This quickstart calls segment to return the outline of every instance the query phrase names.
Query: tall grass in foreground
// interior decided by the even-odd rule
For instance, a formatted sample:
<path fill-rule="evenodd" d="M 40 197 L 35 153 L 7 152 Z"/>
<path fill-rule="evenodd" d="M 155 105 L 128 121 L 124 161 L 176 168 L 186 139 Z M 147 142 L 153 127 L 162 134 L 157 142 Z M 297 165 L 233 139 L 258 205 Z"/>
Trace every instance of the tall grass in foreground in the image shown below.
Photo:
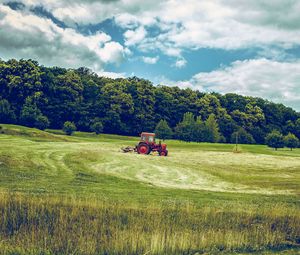
<path fill-rule="evenodd" d="M 254 251 L 264 249 L 276 249 L 300 244 L 300 217 L 297 207 L 289 208 L 279 204 L 271 208 L 251 206 L 245 206 L 209 207 L 197 208 L 190 204 L 177 204 L 170 202 L 142 207 L 119 203 L 102 202 L 95 199 L 79 201 L 73 198 L 37 197 L 19 194 L 0 193 L 0 254 L 191 254 L 205 252 L 212 253 L 222 251 Z"/>

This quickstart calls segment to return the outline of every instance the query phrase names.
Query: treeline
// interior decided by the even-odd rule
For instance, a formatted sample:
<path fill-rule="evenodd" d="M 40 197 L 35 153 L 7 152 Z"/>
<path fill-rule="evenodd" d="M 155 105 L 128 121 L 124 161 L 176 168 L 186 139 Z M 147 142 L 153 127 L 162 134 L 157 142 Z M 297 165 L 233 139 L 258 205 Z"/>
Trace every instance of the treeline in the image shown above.
<path fill-rule="evenodd" d="M 162 139 L 169 139 L 174 137 L 184 141 L 190 142 L 191 141 L 197 142 L 224 143 L 226 142 L 226 138 L 220 133 L 217 121 L 216 120 L 214 114 L 209 115 L 206 121 L 203 122 L 198 116 L 195 120 L 195 116 L 191 113 L 185 113 L 182 122 L 178 123 L 173 132 L 172 128 L 170 128 L 168 124 L 165 120 L 161 120 L 157 125 L 155 129 L 156 136 Z M 284 136 L 278 130 L 274 130 L 267 134 L 265 138 L 265 143 L 270 147 L 274 148 L 275 150 L 286 147 L 291 149 L 296 148 L 300 146 L 300 142 L 298 138 L 293 134 L 289 132 L 288 134 Z M 238 130 L 232 133 L 230 141 L 232 143 L 252 144 L 256 142 L 255 141 L 251 134 L 247 133 L 243 128 L 239 128 Z"/>
<path fill-rule="evenodd" d="M 259 98 L 249 97 L 233 94 L 222 95 L 215 93 L 208 94 L 195 90 L 164 86 L 154 86 L 150 81 L 134 77 L 125 79 L 121 78 L 115 79 L 101 77 L 84 67 L 75 70 L 56 67 L 45 67 L 32 60 L 0 60 L 0 123 L 7 123 L 18 124 L 41 129 L 50 128 L 59 129 L 63 128 L 65 122 L 72 123 L 77 130 L 86 131 L 94 131 L 127 135 L 137 135 L 143 131 L 154 131 L 156 126 L 161 120 L 165 120 L 170 128 L 173 137 L 184 140 L 193 141 L 231 142 L 237 131 L 242 143 L 265 143 L 265 137 L 274 129 L 286 136 L 289 132 L 300 139 L 300 114 L 288 107 Z"/>

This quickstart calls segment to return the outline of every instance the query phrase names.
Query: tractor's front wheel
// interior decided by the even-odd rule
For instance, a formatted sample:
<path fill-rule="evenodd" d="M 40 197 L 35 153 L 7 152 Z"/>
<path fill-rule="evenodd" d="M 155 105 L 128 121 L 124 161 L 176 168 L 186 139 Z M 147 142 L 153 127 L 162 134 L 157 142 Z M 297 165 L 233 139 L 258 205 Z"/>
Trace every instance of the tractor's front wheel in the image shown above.
<path fill-rule="evenodd" d="M 150 149 L 149 145 L 145 143 L 142 143 L 137 146 L 137 150 L 138 154 L 148 154 L 150 153 Z"/>
<path fill-rule="evenodd" d="M 161 156 L 167 156 L 168 155 L 168 151 L 166 150 L 164 151 L 162 151 L 158 154 Z"/>

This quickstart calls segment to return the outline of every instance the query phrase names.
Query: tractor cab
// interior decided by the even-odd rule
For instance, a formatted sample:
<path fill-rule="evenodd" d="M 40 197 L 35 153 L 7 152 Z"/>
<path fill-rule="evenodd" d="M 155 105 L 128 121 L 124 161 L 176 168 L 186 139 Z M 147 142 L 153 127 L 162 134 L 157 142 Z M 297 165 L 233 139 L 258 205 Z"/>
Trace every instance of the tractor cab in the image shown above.
<path fill-rule="evenodd" d="M 151 143 L 155 143 L 155 134 L 153 133 L 149 133 L 143 132 L 142 131 L 141 136 L 140 142 Z"/>
<path fill-rule="evenodd" d="M 148 154 L 151 152 L 158 152 L 160 156 L 166 156 L 168 155 L 167 146 L 166 144 L 162 144 L 160 141 L 157 145 L 155 142 L 155 133 L 152 133 L 142 132 L 140 137 L 140 141 L 138 145 L 136 146 L 135 150 L 140 154 Z"/>

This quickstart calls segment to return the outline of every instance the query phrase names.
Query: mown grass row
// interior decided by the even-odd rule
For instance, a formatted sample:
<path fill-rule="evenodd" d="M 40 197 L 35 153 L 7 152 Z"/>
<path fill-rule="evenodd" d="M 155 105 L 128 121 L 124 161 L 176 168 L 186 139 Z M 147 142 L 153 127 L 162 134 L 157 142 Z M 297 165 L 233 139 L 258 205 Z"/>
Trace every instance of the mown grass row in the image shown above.
<path fill-rule="evenodd" d="M 252 205 L 237 204 L 233 207 L 227 206 L 213 206 L 195 207 L 192 203 L 179 204 L 172 202 L 166 202 L 159 205 L 150 204 L 141 206 L 116 202 L 100 201 L 94 198 L 78 199 L 74 197 L 56 197 L 36 196 L 12 193 L 0 193 L 0 248 L 1 254 L 119 254 L 199 254 L 206 252 L 210 254 L 225 252 L 250 252 L 265 249 L 275 250 L 300 245 L 300 217 L 298 207 L 279 204 L 262 207 L 256 207 Z"/>

